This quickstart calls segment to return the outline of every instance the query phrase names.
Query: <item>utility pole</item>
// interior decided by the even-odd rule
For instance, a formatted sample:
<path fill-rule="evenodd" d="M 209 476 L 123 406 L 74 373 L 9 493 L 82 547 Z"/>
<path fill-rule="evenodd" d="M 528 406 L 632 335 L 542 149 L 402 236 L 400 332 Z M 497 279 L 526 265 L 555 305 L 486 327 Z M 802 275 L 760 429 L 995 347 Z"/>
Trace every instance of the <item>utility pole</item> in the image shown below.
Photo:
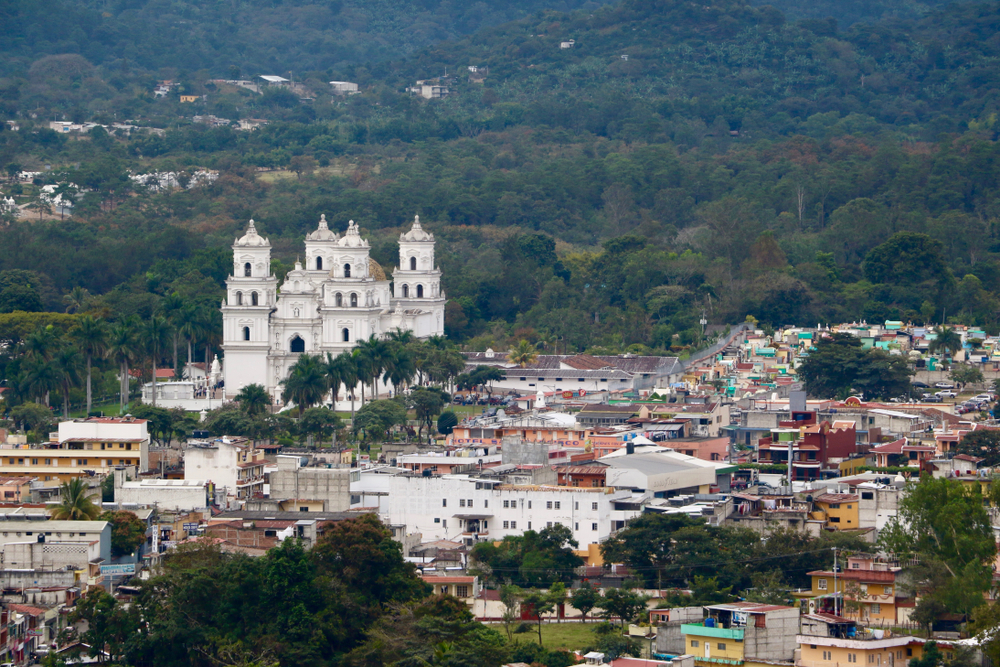
<path fill-rule="evenodd" d="M 837 578 L 838 570 L 837 547 L 833 547 L 834 561 L 834 566 L 833 570 L 834 574 L 834 615 L 838 615 L 838 593 L 837 586 L 838 582 Z"/>

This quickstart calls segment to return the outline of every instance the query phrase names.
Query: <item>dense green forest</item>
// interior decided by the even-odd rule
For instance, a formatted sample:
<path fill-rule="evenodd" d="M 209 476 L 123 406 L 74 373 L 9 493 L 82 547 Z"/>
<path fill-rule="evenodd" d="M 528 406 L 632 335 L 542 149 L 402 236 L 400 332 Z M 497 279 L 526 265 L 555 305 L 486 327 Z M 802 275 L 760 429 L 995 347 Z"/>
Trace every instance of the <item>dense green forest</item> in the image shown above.
<path fill-rule="evenodd" d="M 313 73 L 289 59 L 307 83 L 334 76 L 360 82 L 362 94 L 301 102 L 287 91 L 257 93 L 213 89 L 189 73 L 187 84 L 208 96 L 194 105 L 150 98 L 143 83 L 153 69 L 117 69 L 92 53 L 82 75 L 53 70 L 51 58 L 85 59 L 87 54 L 45 56 L 0 82 L 0 99 L 21 130 L 0 130 L 0 163 L 11 176 L 22 168 L 44 172 L 32 183 L 9 183 L 1 189 L 21 203 L 36 202 L 40 185 L 69 181 L 80 185 L 73 217 L 62 220 L 31 207 L 0 230 L 0 270 L 19 270 L 0 293 L 0 310 L 64 310 L 63 296 L 79 286 L 88 290 L 85 308 L 109 318 L 146 317 L 172 294 L 207 307 L 221 299 L 231 242 L 251 216 L 272 241 L 278 275 L 287 271 L 322 213 L 341 231 L 352 218 L 372 240 L 374 257 L 389 269 L 396 255 L 395 237 L 418 213 L 439 240 L 438 255 L 448 299 L 448 337 L 473 348 L 501 347 L 524 337 L 544 349 L 676 353 L 702 341 L 701 314 L 712 324 L 739 322 L 749 315 L 769 324 L 891 319 L 969 322 L 997 331 L 1000 312 L 996 116 L 1000 88 L 998 3 L 962 4 L 845 27 L 814 19 L 793 21 L 771 6 L 757 8 L 732 0 L 706 5 L 664 0 L 626 0 L 617 4 L 565 12 L 546 10 L 396 59 Z M 62 136 L 44 127 L 46 116 L 108 119 L 109 106 L 167 128 L 164 134 Z M 168 169 L 186 175 L 200 167 L 220 171 L 216 183 L 157 193 L 128 180 L 128 174 Z M 452 96 L 427 102 L 403 92 L 413 79 L 448 69 Z M 191 123 L 192 112 L 268 118 L 270 124 L 252 133 Z"/>

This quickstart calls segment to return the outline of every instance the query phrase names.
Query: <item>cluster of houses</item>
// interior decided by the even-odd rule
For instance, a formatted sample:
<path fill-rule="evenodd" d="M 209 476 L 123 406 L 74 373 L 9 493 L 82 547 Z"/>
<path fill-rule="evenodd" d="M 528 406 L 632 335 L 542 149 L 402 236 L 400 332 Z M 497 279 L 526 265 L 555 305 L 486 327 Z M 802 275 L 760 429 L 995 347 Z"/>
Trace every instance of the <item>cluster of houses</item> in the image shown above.
<path fill-rule="evenodd" d="M 20 646 L 37 646 L 60 630 L 59 610 L 90 586 L 127 587 L 127 579 L 182 542 L 207 539 L 224 550 L 258 556 L 290 537 L 311 546 L 335 523 L 370 512 L 380 518 L 433 589 L 460 597 L 480 620 L 499 619 L 503 612 L 497 592 L 485 589 L 468 567 L 468 554 L 476 544 L 560 525 L 570 530 L 587 573 L 604 585 L 622 585 L 628 573 L 603 559 L 599 545 L 642 513 L 683 514 L 715 526 L 735 524 L 766 535 L 779 527 L 815 536 L 830 531 L 850 532 L 875 545 L 880 531 L 895 519 L 908 480 L 920 474 L 953 479 L 987 495 L 993 475 L 978 458 L 954 452 L 962 435 L 993 424 L 954 413 L 953 404 L 873 403 L 858 398 L 806 400 L 794 368 L 820 337 L 838 329 L 790 329 L 770 334 L 744 326 L 723 334 L 718 344 L 685 364 L 676 358 L 627 355 L 540 355 L 522 366 L 493 351 L 465 353 L 468 373 L 487 365 L 498 369 L 500 378 L 455 399 L 483 403 L 482 413 L 465 419 L 436 443 L 389 442 L 374 459 L 345 446 L 299 449 L 238 437 L 212 437 L 200 432 L 177 448 L 155 446 L 145 421 L 128 417 L 65 421 L 44 445 L 27 446 L 24 436 L 0 432 L 0 552 L 6 589 L 23 597 L 0 606 L 30 627 L 53 623 Z M 811 574 L 812 588 L 794 593 L 796 606 L 742 603 L 651 610 L 649 621 L 629 630 L 647 641 L 654 660 L 706 667 L 710 663 L 836 667 L 843 662 L 892 663 L 921 656 L 925 641 L 893 629 L 910 626 L 916 600 L 898 580 L 907 565 L 875 553 L 859 554 Z M 96 490 L 110 476 L 115 496 L 105 507 L 132 511 L 147 524 L 147 541 L 134 554 L 112 556 L 107 522 L 59 522 L 48 518 L 61 481 L 84 478 Z M 867 343 L 931 361 L 923 351 L 929 331 L 887 324 L 844 327 Z M 988 365 L 996 341 L 973 329 L 960 329 L 967 359 Z M 579 612 L 562 605 L 552 617 L 571 617 Z M 942 640 L 946 652 L 959 644 L 958 634 Z M 36 618 L 20 607 L 40 610 Z"/>

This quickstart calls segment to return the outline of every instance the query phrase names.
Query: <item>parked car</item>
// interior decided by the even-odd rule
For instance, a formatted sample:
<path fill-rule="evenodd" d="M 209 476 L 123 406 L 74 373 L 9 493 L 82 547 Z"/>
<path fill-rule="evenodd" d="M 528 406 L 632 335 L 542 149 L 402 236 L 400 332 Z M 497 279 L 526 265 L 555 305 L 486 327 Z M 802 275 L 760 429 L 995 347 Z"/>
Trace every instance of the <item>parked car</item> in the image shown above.
<path fill-rule="evenodd" d="M 949 390 L 943 390 L 935 393 L 935 395 L 941 398 L 953 398 L 957 397 L 957 393 Z"/>
<path fill-rule="evenodd" d="M 980 394 L 975 396 L 973 400 L 982 401 L 992 402 L 995 398 L 989 394 Z"/>
<path fill-rule="evenodd" d="M 940 396 L 933 395 L 922 398 L 922 402 L 931 403 L 940 403 L 944 400 Z"/>
<path fill-rule="evenodd" d="M 950 389 L 954 388 L 954 384 L 950 382 L 945 381 L 941 381 L 934 384 L 935 387 L 941 389 Z"/>
<path fill-rule="evenodd" d="M 914 381 L 910 383 L 913 387 L 922 388 L 930 388 L 928 387 L 931 386 L 926 383 L 919 381 Z"/>

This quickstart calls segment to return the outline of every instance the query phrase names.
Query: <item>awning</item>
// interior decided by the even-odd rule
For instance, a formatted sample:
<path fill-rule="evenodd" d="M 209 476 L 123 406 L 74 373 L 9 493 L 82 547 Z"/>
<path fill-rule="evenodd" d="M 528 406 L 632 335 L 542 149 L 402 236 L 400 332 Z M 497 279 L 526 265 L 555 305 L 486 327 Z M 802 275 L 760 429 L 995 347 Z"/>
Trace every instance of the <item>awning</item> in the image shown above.
<path fill-rule="evenodd" d="M 494 516 L 491 514 L 456 514 L 455 517 L 460 519 L 469 520 L 478 520 L 491 518 Z"/>

